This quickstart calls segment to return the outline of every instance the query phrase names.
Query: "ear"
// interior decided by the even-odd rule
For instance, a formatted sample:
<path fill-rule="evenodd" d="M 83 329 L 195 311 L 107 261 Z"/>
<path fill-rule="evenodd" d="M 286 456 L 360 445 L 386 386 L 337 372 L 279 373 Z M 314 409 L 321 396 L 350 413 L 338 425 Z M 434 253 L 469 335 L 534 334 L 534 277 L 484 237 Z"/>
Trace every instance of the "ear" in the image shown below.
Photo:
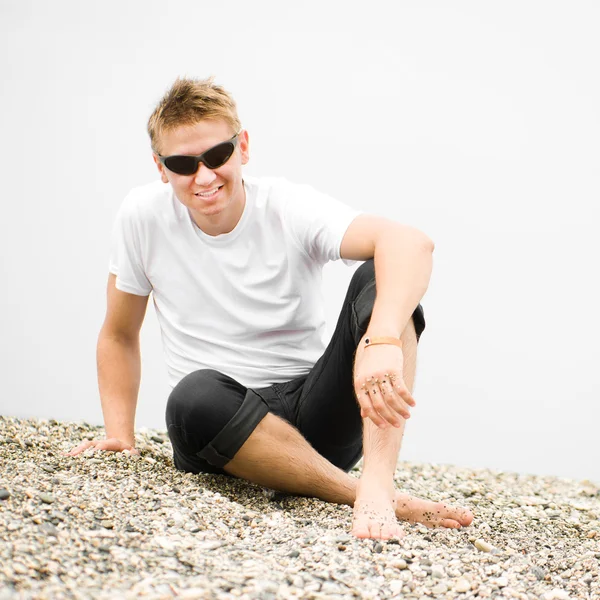
<path fill-rule="evenodd" d="M 152 155 L 155 163 L 161 175 L 161 181 L 164 183 L 168 183 L 169 181 L 166 175 L 165 169 L 157 155 L 153 153 Z"/>
<path fill-rule="evenodd" d="M 244 165 L 249 162 L 249 138 L 247 130 L 243 130 L 239 136 L 239 144 L 241 155 L 241 164 Z"/>

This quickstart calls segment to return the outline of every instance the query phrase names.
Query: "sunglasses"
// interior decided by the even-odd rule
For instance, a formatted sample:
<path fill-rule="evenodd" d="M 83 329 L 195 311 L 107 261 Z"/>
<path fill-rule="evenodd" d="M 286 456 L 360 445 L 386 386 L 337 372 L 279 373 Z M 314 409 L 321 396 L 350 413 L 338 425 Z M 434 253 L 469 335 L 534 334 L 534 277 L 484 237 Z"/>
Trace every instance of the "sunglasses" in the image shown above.
<path fill-rule="evenodd" d="M 168 169 L 176 174 L 185 175 L 192 175 L 196 173 L 201 162 L 210 169 L 215 169 L 225 164 L 231 157 L 236 147 L 240 130 L 230 140 L 217 144 L 200 155 L 196 156 L 190 155 L 180 155 L 164 156 L 158 155 L 161 163 Z"/>

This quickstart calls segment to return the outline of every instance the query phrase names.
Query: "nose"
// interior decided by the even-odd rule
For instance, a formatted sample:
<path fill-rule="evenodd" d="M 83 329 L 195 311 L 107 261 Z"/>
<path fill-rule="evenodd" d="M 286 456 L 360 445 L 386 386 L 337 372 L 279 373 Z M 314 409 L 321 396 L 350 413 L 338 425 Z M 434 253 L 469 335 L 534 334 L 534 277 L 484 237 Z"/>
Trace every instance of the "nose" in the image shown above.
<path fill-rule="evenodd" d="M 199 186 L 205 186 L 211 183 L 216 179 L 216 175 L 213 170 L 209 169 L 207 166 L 200 162 L 196 173 L 194 177 L 195 183 Z"/>

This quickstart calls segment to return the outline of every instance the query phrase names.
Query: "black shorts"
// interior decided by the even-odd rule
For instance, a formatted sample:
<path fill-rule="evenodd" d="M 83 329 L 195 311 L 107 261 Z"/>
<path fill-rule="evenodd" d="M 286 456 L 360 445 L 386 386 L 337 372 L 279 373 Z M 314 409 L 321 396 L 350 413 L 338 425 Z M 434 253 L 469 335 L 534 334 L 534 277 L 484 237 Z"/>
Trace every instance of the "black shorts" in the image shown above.
<path fill-rule="evenodd" d="M 168 399 L 166 411 L 166 423 L 174 454 L 174 463 L 177 469 L 194 473 L 216 473 L 228 475 L 223 468 L 234 456 L 269 411 L 295 426 L 315 450 L 339 468 L 349 472 L 362 456 L 362 420 L 353 385 L 353 366 L 356 349 L 368 326 L 375 298 L 375 283 L 374 262 L 372 258 L 360 266 L 353 274 L 334 333 L 324 353 L 308 374 L 289 381 L 257 389 L 246 388 L 235 380 L 215 370 L 203 369 L 188 374 L 173 389 Z M 425 328 L 423 307 L 419 304 L 412 316 L 418 340 Z"/>

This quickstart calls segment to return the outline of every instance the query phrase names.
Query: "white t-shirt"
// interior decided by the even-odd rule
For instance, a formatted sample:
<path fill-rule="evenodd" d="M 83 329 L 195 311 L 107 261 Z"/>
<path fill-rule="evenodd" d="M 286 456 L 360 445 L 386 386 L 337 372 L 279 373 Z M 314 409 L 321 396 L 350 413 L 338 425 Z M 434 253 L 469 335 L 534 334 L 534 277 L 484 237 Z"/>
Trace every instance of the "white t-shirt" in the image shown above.
<path fill-rule="evenodd" d="M 323 264 L 340 258 L 340 245 L 348 226 L 360 212 L 306 185 L 293 184 L 284 179 L 244 177 L 246 203 L 241 219 L 231 232 L 211 237 L 196 226 L 188 210 L 175 196 L 171 185 L 160 181 L 134 188 L 126 197 L 119 210 L 113 227 L 109 271 L 117 275 L 116 288 L 127 293 L 146 296 L 153 292 L 154 305 L 160 327 L 170 386 L 174 387 L 186 375 L 198 369 L 211 368 L 230 376 L 246 387 L 259 388 L 286 381 L 307 374 L 325 350 L 325 319 L 321 280 Z M 357 261 L 343 261 L 350 265 Z"/>

